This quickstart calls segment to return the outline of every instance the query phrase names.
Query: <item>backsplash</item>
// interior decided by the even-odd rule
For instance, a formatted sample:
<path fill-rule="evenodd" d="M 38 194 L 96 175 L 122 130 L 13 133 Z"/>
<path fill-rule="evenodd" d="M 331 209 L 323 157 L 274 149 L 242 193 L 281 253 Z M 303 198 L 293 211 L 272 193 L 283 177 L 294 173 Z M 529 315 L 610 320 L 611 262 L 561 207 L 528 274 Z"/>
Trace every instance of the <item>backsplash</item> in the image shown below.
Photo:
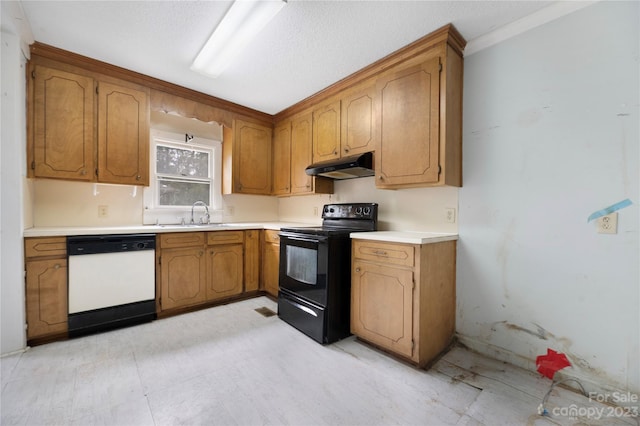
<path fill-rule="evenodd" d="M 397 190 L 380 190 L 375 188 L 375 181 L 374 177 L 335 181 L 335 193 L 331 195 L 314 195 L 277 198 L 277 197 L 247 195 L 223 195 L 223 210 L 217 213 L 216 221 L 231 222 L 263 222 L 278 221 L 320 224 L 322 208 L 327 203 L 374 202 L 379 203 L 378 230 L 389 230 L 445 232 L 458 233 L 458 188 L 448 187 L 421 188 Z M 42 179 L 30 180 L 33 224 L 37 227 L 54 226 L 123 226 L 143 224 L 143 187 L 100 184 Z M 448 208 L 455 208 L 455 223 L 448 222 L 446 212 Z M 177 216 L 188 216 L 190 210 L 186 209 L 170 221 L 163 219 L 160 223 L 178 223 Z M 102 206 L 106 206 L 106 215 L 101 215 Z"/>
<path fill-rule="evenodd" d="M 320 223 L 322 205 L 330 203 L 374 202 L 379 204 L 378 230 L 407 231 L 421 231 L 458 233 L 458 187 L 448 187 L 419 188 L 398 190 L 386 190 L 376 189 L 374 177 L 340 180 L 334 182 L 335 193 L 331 195 L 316 195 L 280 198 L 279 207 L 279 221 L 286 221 L 312 223 Z M 446 209 L 455 208 L 454 223 L 447 221 Z"/>

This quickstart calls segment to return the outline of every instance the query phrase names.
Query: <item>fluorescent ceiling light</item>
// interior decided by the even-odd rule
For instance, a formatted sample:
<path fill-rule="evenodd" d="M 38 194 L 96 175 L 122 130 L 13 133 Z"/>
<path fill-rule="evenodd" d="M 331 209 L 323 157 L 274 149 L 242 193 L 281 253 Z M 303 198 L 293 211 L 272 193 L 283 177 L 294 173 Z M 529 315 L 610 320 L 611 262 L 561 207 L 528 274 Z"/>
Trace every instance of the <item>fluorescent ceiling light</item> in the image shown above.
<path fill-rule="evenodd" d="M 192 65 L 191 69 L 214 78 L 218 77 L 230 63 L 282 8 L 286 4 L 286 0 L 236 0 L 197 56 Z"/>

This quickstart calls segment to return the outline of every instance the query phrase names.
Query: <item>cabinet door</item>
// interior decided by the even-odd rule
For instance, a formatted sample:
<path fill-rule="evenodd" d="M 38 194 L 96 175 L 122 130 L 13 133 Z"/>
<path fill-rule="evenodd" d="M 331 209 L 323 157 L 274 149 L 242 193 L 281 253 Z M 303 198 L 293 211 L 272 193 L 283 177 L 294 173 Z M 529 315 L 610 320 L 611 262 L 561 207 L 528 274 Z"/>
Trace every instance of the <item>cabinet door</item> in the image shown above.
<path fill-rule="evenodd" d="M 439 137 L 440 65 L 439 58 L 434 58 L 423 63 L 380 78 L 377 82 L 377 116 L 381 121 L 376 127 L 379 147 L 376 151 L 376 186 L 381 187 L 392 187 L 413 186 L 438 182 L 439 172 Z"/>
<path fill-rule="evenodd" d="M 26 312 L 28 328 L 27 333 L 27 338 L 33 338 L 53 334 L 67 332 L 68 307 L 67 302 L 67 259 L 54 259 L 49 260 L 28 261 L 26 265 Z"/>
<path fill-rule="evenodd" d="M 149 116 L 148 97 L 146 92 L 100 81 L 98 92 L 98 181 L 118 184 L 149 185 Z"/>
<path fill-rule="evenodd" d="M 297 118 L 292 121 L 291 158 L 291 194 L 297 194 L 308 193 L 313 190 L 313 178 L 305 173 L 306 167 L 312 164 L 312 114 L 306 114 Z"/>
<path fill-rule="evenodd" d="M 253 291 L 257 291 L 259 288 L 260 274 L 260 239 L 259 237 L 260 231 L 256 230 L 245 231 L 244 256 L 244 289 L 246 292 Z"/>
<path fill-rule="evenodd" d="M 208 248 L 207 265 L 207 287 L 206 292 L 208 301 L 243 293 L 242 292 L 243 272 L 243 246 L 240 244 L 224 245 L 213 246 Z"/>
<path fill-rule="evenodd" d="M 274 131 L 273 158 L 273 195 L 284 195 L 290 193 L 291 169 L 291 123 L 287 122 L 276 127 Z"/>
<path fill-rule="evenodd" d="M 410 270 L 368 263 L 355 260 L 352 264 L 351 326 L 351 332 L 375 344 L 407 357 L 413 357 L 413 272 Z"/>
<path fill-rule="evenodd" d="M 340 100 L 334 102 L 313 111 L 313 163 L 340 158 Z"/>
<path fill-rule="evenodd" d="M 34 169 L 34 177 L 71 179 L 85 181 L 94 180 L 95 165 L 94 161 L 95 153 L 94 149 L 95 133 L 94 124 L 95 120 L 94 111 L 94 80 L 89 77 L 36 65 L 34 79 L 34 92 L 33 121 L 34 127 L 33 164 L 29 165 Z"/>
<path fill-rule="evenodd" d="M 280 245 L 273 243 L 265 243 L 263 255 L 263 276 L 264 290 L 272 296 L 276 297 L 278 296 L 279 282 L 279 259 Z"/>
<path fill-rule="evenodd" d="M 233 190 L 238 193 L 267 195 L 271 194 L 272 176 L 272 128 L 240 120 L 235 120 L 233 159 Z"/>
<path fill-rule="evenodd" d="M 204 248 L 199 247 L 197 248 L 190 248 L 162 250 L 160 263 L 161 275 L 161 307 L 163 310 L 192 305 L 204 302 L 206 299 L 206 265 L 204 253 Z"/>
<path fill-rule="evenodd" d="M 371 85 L 357 92 L 347 96 L 342 101 L 341 136 L 341 142 L 342 156 L 346 156 L 355 155 L 375 150 L 375 126 L 376 122 L 374 101 L 375 97 L 375 85 Z"/>

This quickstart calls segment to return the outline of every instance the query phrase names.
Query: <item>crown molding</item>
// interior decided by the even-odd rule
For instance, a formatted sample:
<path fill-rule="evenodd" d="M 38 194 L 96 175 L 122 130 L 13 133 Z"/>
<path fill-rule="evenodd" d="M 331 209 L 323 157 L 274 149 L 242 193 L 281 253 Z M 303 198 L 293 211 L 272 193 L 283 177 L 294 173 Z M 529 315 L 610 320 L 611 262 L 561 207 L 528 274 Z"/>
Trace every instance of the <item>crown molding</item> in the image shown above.
<path fill-rule="evenodd" d="M 466 57 L 523 33 L 532 29 L 540 26 L 598 2 L 599 1 L 559 1 L 538 11 L 513 22 L 496 29 L 486 34 L 469 41 L 464 51 L 464 56 Z"/>

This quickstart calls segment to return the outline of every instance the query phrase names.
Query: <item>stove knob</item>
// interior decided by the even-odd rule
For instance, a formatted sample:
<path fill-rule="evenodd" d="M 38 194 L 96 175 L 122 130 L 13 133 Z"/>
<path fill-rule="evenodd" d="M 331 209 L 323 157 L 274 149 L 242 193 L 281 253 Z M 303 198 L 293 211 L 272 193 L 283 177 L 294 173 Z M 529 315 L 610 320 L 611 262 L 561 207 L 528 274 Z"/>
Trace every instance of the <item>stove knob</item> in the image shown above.
<path fill-rule="evenodd" d="M 357 215 L 361 215 L 363 211 L 362 207 L 357 207 L 356 209 L 356 213 Z"/>
<path fill-rule="evenodd" d="M 365 207 L 364 209 L 364 213 L 365 215 L 369 215 L 371 211 L 369 207 Z"/>

